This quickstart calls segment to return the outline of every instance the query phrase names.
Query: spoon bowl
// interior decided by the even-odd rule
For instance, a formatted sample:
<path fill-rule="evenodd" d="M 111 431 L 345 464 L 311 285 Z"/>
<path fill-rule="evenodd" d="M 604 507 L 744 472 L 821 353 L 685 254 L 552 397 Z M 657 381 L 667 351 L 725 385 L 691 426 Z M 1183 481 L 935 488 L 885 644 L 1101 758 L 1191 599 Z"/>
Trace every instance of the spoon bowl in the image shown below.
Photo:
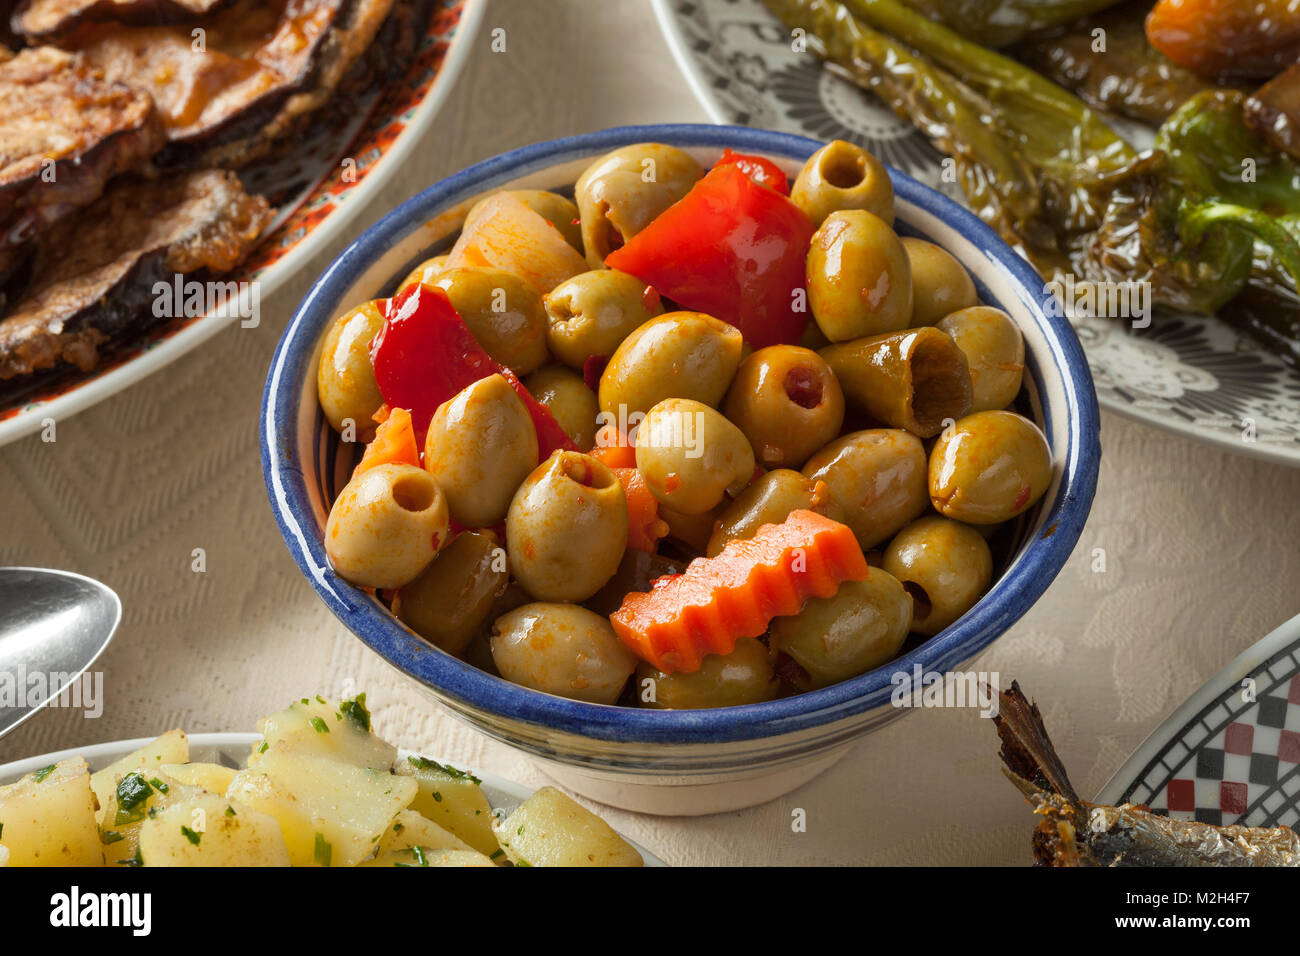
<path fill-rule="evenodd" d="M 0 736 L 5 735 L 72 685 L 97 659 L 111 639 L 121 619 L 121 602 L 114 591 L 96 580 L 70 572 L 38 568 L 0 567 Z"/>

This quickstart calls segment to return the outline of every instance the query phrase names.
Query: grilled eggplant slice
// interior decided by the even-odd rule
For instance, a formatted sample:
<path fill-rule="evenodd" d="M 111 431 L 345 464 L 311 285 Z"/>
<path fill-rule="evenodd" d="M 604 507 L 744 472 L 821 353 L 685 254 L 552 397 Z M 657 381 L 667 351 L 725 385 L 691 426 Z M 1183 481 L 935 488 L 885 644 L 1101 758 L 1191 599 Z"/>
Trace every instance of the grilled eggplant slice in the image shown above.
<path fill-rule="evenodd" d="M 163 26 L 84 25 L 61 43 L 82 53 L 108 77 L 149 93 L 158 105 L 169 138 L 157 161 L 161 166 L 241 166 L 264 153 L 268 144 L 296 128 L 296 120 L 326 104 L 355 65 L 360 61 L 397 5 L 395 0 L 239 0 L 233 5 L 185 25 Z"/>
<path fill-rule="evenodd" d="M 26 49 L 0 66 L 0 163 L 0 260 L 13 259 L 16 247 L 69 211 L 97 199 L 109 178 L 145 163 L 163 146 L 166 137 L 148 94 L 108 80 L 72 54 L 50 47 Z"/>
<path fill-rule="evenodd" d="M 230 4 L 233 0 L 25 0 L 9 18 L 10 28 L 16 34 L 38 42 L 65 35 L 85 23 L 110 22 L 137 24 L 161 24 L 189 22 Z"/>
<path fill-rule="evenodd" d="M 55 225 L 37 240 L 27 294 L 0 323 L 0 381 L 20 379 L 40 371 L 72 366 L 88 372 L 97 365 L 106 346 L 121 344 L 168 320 L 153 315 L 154 283 L 173 282 L 177 274 L 199 279 L 229 272 L 247 256 L 273 215 L 264 198 L 249 195 L 233 172 L 203 169 L 156 179 L 126 176 L 113 181 L 96 202 Z M 19 380 L 5 391 L 17 392 L 27 385 Z"/>

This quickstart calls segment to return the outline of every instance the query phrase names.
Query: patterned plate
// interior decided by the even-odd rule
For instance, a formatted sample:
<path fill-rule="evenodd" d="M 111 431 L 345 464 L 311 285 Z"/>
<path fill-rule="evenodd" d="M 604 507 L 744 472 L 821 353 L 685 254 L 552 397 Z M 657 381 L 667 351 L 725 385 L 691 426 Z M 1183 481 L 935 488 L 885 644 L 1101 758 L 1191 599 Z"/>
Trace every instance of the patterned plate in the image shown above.
<path fill-rule="evenodd" d="M 1156 812 L 1218 825 L 1287 826 L 1300 830 L 1300 617 L 1295 617 L 1254 645 L 1205 685 L 1148 738 L 1102 790 L 1097 802 L 1112 805 L 1126 802 L 1149 805 Z"/>
<path fill-rule="evenodd" d="M 1128 324 L 1100 319 L 1078 319 L 1075 324 L 1091 365 L 1101 405 L 1110 410 L 1229 450 L 1300 466 L 1300 372 L 1293 371 L 1250 339 L 1215 318 L 1160 315 L 1146 330 L 1134 331 Z M 759 0 L 653 0 L 663 30 L 695 93 L 714 121 L 793 132 L 824 140 L 839 138 L 859 143 L 886 162 L 963 202 L 960 186 L 940 179 L 940 155 L 916 129 L 899 119 L 871 95 L 824 69 L 814 55 L 792 51 L 789 33 Z"/>
<path fill-rule="evenodd" d="M 279 209 L 266 237 L 240 270 L 224 278 L 235 281 L 257 281 L 262 301 L 342 232 L 392 171 L 398 169 L 423 137 L 467 58 L 470 44 L 482 17 L 486 0 L 436 0 L 426 36 L 407 74 L 384 88 L 371 92 L 348 111 L 321 110 L 320 120 L 288 156 L 245 172 L 247 187 L 266 196 Z M 24 396 L 22 404 L 0 407 L 0 445 L 42 428 L 44 420 L 65 418 L 109 396 L 181 356 L 235 320 L 238 316 L 212 314 L 198 318 L 178 319 L 151 333 L 144 341 L 104 363 L 93 374 L 61 381 L 48 390 Z"/>

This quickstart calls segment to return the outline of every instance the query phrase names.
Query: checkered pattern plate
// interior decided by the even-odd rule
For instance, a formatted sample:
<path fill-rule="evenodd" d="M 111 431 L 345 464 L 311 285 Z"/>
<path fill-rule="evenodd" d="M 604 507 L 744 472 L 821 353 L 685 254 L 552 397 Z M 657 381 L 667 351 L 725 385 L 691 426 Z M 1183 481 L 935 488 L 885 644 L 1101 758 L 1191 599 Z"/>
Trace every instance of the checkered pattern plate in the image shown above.
<path fill-rule="evenodd" d="M 1099 794 L 1097 802 L 1146 804 L 1156 812 L 1218 825 L 1287 826 L 1300 829 L 1300 617 L 1295 617 L 1257 643 L 1206 684 L 1145 741 Z"/>

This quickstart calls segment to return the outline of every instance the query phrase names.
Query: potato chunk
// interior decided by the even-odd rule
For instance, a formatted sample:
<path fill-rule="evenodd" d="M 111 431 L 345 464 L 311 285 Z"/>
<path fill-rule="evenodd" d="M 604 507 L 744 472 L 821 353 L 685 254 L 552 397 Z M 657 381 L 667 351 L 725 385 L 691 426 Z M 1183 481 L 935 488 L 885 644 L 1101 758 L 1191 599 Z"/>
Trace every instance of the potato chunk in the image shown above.
<path fill-rule="evenodd" d="M 355 699 L 332 703 L 322 698 L 304 698 L 291 704 L 287 709 L 263 718 L 259 723 L 259 730 L 264 735 L 266 748 L 300 750 L 357 766 L 385 770 L 391 767 L 397 755 L 397 749 L 371 732 L 368 712 L 365 707 L 365 697 L 363 693 Z M 256 765 L 264 751 L 262 744 L 254 746 L 248 765 Z"/>
<path fill-rule="evenodd" d="M 101 820 L 110 795 L 123 775 L 138 768 L 161 768 L 162 763 L 186 763 L 189 759 L 189 745 L 187 736 L 179 728 L 167 732 L 144 746 L 91 775 L 91 786 L 96 798 Z"/>
<path fill-rule="evenodd" d="M 201 788 L 188 786 L 163 774 L 160 768 L 140 766 L 121 775 L 105 805 L 100 827 L 105 862 L 110 865 L 139 865 L 139 840 L 142 826 L 147 819 L 173 805 L 194 799 L 205 793 Z"/>
<path fill-rule="evenodd" d="M 495 859 L 494 854 L 499 855 L 500 849 L 492 829 L 493 817 L 491 806 L 480 788 L 478 779 L 467 773 L 419 756 L 413 756 L 398 762 L 395 768 L 398 774 L 414 777 L 420 789 L 411 805 L 414 810 L 458 837 L 474 849 Z"/>
<path fill-rule="evenodd" d="M 256 764 L 238 773 L 228 790 L 227 800 L 247 805 L 275 818 L 280 825 L 293 865 L 353 866 L 370 857 L 396 814 L 410 804 L 418 789 L 414 780 L 309 753 L 271 747 Z"/>
<path fill-rule="evenodd" d="M 198 762 L 183 764 L 162 764 L 159 769 L 166 777 L 176 780 L 188 786 L 197 787 L 219 796 L 225 793 L 237 772 L 235 769 L 218 764 Z"/>
<path fill-rule="evenodd" d="M 99 866 L 103 863 L 89 770 L 84 758 L 77 756 L 28 774 L 16 783 L 0 788 L 0 840 L 7 852 L 7 861 L 9 866 Z"/>
<path fill-rule="evenodd" d="M 507 856 L 517 865 L 548 867 L 640 866 L 644 863 L 640 854 L 599 817 L 553 787 L 543 787 L 495 826 L 496 835 Z"/>
<path fill-rule="evenodd" d="M 139 846 L 144 866 L 248 866 L 271 867 L 290 865 L 289 854 L 278 823 L 273 817 L 247 806 L 230 802 L 217 794 L 205 793 L 186 801 L 173 804 L 145 821 L 140 829 Z"/>

